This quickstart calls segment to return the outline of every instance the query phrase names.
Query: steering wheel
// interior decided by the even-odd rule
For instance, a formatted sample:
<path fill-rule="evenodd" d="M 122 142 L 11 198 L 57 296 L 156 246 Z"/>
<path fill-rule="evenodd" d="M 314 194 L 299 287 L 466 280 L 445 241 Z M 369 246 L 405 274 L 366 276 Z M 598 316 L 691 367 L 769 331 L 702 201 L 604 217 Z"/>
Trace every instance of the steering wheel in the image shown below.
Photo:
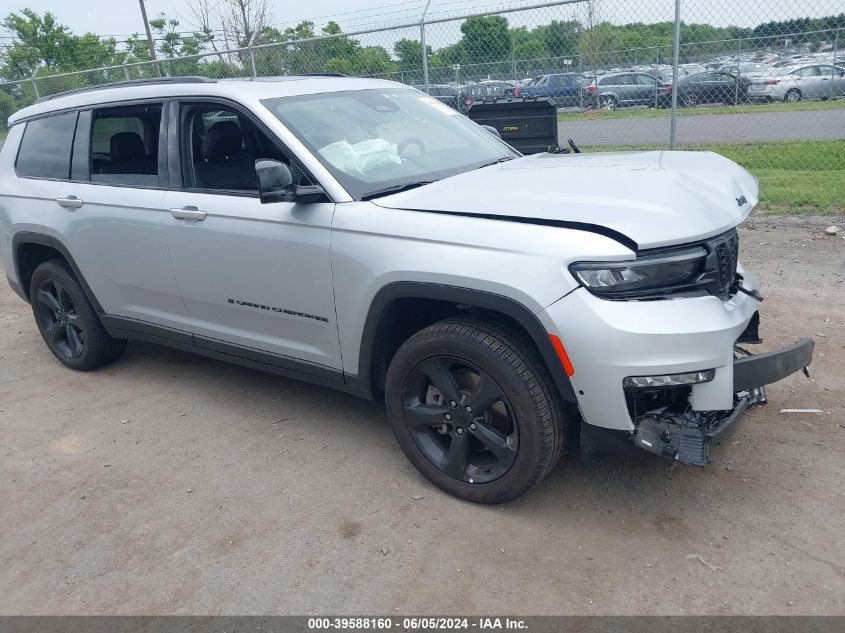
<path fill-rule="evenodd" d="M 426 148 L 422 141 L 416 137 L 412 137 L 404 140 L 397 145 L 397 154 L 402 158 L 416 159 L 424 157 L 426 154 Z M 407 148 L 415 145 L 419 150 L 419 154 L 415 156 L 405 156 L 404 153 Z"/>

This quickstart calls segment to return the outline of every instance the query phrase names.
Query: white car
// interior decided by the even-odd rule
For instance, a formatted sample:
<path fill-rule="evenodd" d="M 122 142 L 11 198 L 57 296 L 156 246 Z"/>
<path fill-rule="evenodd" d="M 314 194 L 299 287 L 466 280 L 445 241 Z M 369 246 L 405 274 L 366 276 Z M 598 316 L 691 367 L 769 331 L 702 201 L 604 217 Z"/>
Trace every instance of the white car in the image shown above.
<path fill-rule="evenodd" d="M 0 259 L 13 289 L 29 304 L 46 346 L 69 369 L 88 371 L 120 358 L 128 338 L 163 344 L 384 401 L 398 444 L 421 473 L 452 495 L 490 504 L 513 499 L 541 481 L 581 433 L 610 446 L 644 450 L 689 464 L 706 464 L 709 444 L 732 427 L 749 405 L 765 401 L 762 387 L 810 364 L 813 343 L 809 338 L 778 351 L 750 357 L 735 344 L 757 342 L 759 287 L 740 265 L 737 227 L 757 203 L 758 183 L 746 170 L 716 153 L 665 152 L 521 155 L 488 131 L 432 97 L 401 84 L 380 80 L 311 76 L 249 81 L 164 78 L 89 89 L 49 98 L 14 114 L 0 157 Z"/>
<path fill-rule="evenodd" d="M 845 96 L 845 68 L 828 64 L 810 64 L 772 69 L 774 72 L 768 75 L 754 75 L 747 94 L 749 100 L 797 102 L 803 99 L 825 99 Z"/>

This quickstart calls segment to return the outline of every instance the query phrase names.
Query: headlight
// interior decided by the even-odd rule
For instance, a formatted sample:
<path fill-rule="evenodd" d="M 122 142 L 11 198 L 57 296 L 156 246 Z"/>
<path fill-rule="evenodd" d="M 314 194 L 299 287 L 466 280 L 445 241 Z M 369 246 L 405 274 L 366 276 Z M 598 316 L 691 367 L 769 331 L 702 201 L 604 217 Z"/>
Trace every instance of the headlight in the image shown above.
<path fill-rule="evenodd" d="M 579 262 L 571 265 L 570 270 L 579 282 L 592 293 L 605 298 L 615 298 L 622 299 L 655 297 L 693 289 L 703 281 L 701 278 L 708 253 L 704 247 L 696 247 L 668 253 L 644 256 L 628 262 Z"/>

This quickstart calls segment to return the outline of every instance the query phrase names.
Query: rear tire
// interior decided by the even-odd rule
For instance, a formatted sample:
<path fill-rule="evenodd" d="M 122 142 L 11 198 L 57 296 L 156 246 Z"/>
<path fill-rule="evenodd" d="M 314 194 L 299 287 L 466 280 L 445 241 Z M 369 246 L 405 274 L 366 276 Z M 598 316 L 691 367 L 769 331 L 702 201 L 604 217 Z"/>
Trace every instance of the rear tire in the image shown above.
<path fill-rule="evenodd" d="M 449 494 L 474 502 L 493 504 L 512 500 L 538 484 L 557 464 L 563 452 L 567 428 L 564 412 L 550 375 L 537 354 L 518 333 L 484 321 L 465 318 L 452 318 L 433 324 L 410 337 L 395 354 L 388 369 L 385 393 L 388 416 L 398 443 L 412 464 L 430 481 Z"/>
<path fill-rule="evenodd" d="M 786 93 L 784 97 L 784 102 L 789 103 L 796 103 L 802 100 L 803 96 L 800 90 L 793 88 Z"/>
<path fill-rule="evenodd" d="M 93 370 L 120 357 L 125 349 L 127 341 L 110 337 L 105 330 L 83 288 L 66 263 L 60 258 L 41 263 L 33 273 L 30 285 L 30 297 L 34 317 L 43 339 L 56 358 L 69 368 L 81 371 Z"/>

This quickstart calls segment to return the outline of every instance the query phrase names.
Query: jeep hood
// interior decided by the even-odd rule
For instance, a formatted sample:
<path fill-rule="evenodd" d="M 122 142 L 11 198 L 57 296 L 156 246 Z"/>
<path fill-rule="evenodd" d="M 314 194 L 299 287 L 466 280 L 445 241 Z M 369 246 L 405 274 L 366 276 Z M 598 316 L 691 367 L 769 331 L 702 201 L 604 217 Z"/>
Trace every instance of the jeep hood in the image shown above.
<path fill-rule="evenodd" d="M 459 174 L 425 186 L 373 200 L 375 204 L 389 208 L 458 215 L 577 228 L 608 235 L 632 248 L 643 249 L 696 241 L 721 233 L 737 225 L 748 215 L 758 199 L 757 180 L 743 168 L 723 156 L 710 152 L 658 152 L 567 154 L 538 154 Z"/>

